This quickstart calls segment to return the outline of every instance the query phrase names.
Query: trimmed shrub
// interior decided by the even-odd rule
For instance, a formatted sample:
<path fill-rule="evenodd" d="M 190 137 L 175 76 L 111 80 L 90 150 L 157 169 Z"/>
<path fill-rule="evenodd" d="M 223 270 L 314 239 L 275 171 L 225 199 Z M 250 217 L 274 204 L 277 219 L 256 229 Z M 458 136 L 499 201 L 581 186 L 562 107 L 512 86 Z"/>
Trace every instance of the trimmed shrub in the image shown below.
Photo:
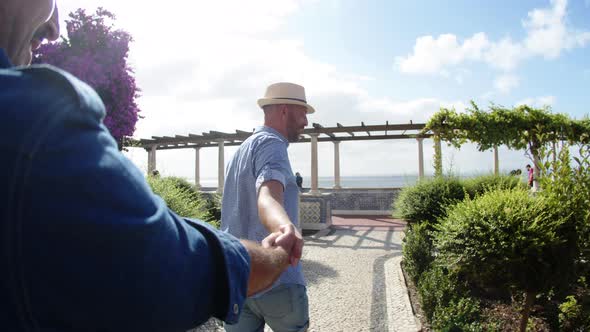
<path fill-rule="evenodd" d="M 426 224 L 410 224 L 406 230 L 402 248 L 404 269 L 416 285 L 421 274 L 429 268 L 434 259 L 432 252 L 432 240 Z"/>
<path fill-rule="evenodd" d="M 435 261 L 429 270 L 425 271 L 419 278 L 418 285 L 418 290 L 423 310 L 428 320 L 431 322 L 436 309 L 448 306 L 451 301 L 462 297 L 465 293 L 465 289 L 460 286 L 459 280 L 457 274 L 450 271 L 445 267 Z"/>
<path fill-rule="evenodd" d="M 434 313 L 432 321 L 432 326 L 435 331 L 468 331 L 475 332 L 484 331 L 484 329 L 480 323 L 480 304 L 478 300 L 468 297 L 462 297 L 464 298 L 454 299 L 449 302 L 447 306 L 443 306 L 437 307 Z"/>
<path fill-rule="evenodd" d="M 206 221 L 213 223 L 217 225 L 217 228 L 219 228 L 221 219 L 221 209 L 222 195 L 217 193 L 211 193 L 207 195 L 202 195 L 205 200 L 205 208 L 210 216 L 210 218 Z"/>
<path fill-rule="evenodd" d="M 394 204 L 394 216 L 404 219 L 410 222 L 426 222 L 431 225 L 434 225 L 439 217 L 444 216 L 446 207 L 464 199 L 465 193 L 463 186 L 458 179 L 449 177 L 437 177 L 437 178 L 419 181 L 415 186 L 403 188 Z"/>
<path fill-rule="evenodd" d="M 490 191 L 506 189 L 527 189 L 526 184 L 522 181 L 520 177 L 504 175 L 484 175 L 479 177 L 464 180 L 463 183 L 466 191 L 470 198 L 474 198 Z"/>
<path fill-rule="evenodd" d="M 162 198 L 166 203 L 169 208 L 180 216 L 190 218 L 199 219 L 203 221 L 211 220 L 211 216 L 206 209 L 206 205 L 205 201 L 201 196 L 199 192 L 184 179 L 173 177 L 155 177 L 149 176 L 147 181 L 154 193 Z M 215 223 L 212 224 L 216 227 Z"/>
<path fill-rule="evenodd" d="M 525 300 L 522 323 L 525 327 L 536 293 L 562 287 L 571 281 L 573 262 L 577 249 L 575 243 L 575 230 L 546 199 L 529 195 L 528 191 L 516 190 L 497 190 L 485 194 L 473 200 L 466 200 L 449 209 L 447 217 L 441 220 L 435 240 L 435 246 L 439 251 L 442 260 L 453 265 L 461 275 L 465 275 L 469 283 L 483 287 L 503 287 L 522 291 L 525 295 Z"/>

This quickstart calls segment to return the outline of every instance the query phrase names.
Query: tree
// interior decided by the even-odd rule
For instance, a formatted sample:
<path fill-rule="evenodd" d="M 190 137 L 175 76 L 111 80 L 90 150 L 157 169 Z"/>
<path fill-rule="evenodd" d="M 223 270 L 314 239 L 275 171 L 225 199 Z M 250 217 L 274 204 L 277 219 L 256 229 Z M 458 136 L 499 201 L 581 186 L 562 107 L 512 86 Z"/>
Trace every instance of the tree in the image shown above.
<path fill-rule="evenodd" d="M 458 148 L 467 141 L 476 143 L 480 151 L 485 151 L 501 145 L 505 145 L 512 149 L 525 150 L 533 162 L 535 170 L 536 179 L 540 178 L 540 149 L 546 145 L 560 141 L 566 141 L 572 143 L 586 143 L 590 141 L 590 119 L 576 120 L 566 115 L 552 113 L 550 107 L 534 108 L 524 105 L 513 108 L 507 108 L 492 104 L 487 112 L 482 110 L 472 101 L 466 113 L 459 113 L 454 109 L 441 108 L 439 112 L 435 113 L 427 123 L 424 132 L 432 132 L 440 139 Z"/>
<path fill-rule="evenodd" d="M 96 90 L 105 105 L 107 114 L 104 123 L 118 143 L 120 149 L 124 146 L 129 137 L 133 135 L 140 111 L 135 100 L 140 95 L 132 71 L 127 62 L 130 42 L 133 40 L 130 34 L 122 30 L 115 29 L 112 23 L 115 19 L 115 15 L 102 8 L 98 8 L 94 14 L 87 14 L 82 8 L 68 15 L 70 20 L 66 20 L 68 37 L 62 37 L 60 41 L 43 45 L 35 52 L 34 63 L 47 63 L 63 69 L 71 73 L 88 84 Z"/>

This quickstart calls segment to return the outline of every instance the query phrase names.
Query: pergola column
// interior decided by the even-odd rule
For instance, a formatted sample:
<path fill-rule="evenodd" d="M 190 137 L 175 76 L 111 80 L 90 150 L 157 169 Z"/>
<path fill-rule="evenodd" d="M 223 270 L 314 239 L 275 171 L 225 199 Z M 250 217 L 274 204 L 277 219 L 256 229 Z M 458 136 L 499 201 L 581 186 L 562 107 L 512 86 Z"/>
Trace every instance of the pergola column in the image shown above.
<path fill-rule="evenodd" d="M 147 168 L 148 175 L 151 175 L 154 170 L 156 170 L 156 151 L 157 147 L 156 145 L 152 145 L 148 151 L 148 170 Z"/>
<path fill-rule="evenodd" d="M 442 146 L 441 142 L 440 137 L 435 134 L 433 138 L 434 140 L 434 151 L 435 149 L 434 157 L 434 161 L 435 177 L 439 177 L 443 175 L 442 158 Z"/>
<path fill-rule="evenodd" d="M 424 178 L 424 159 L 423 146 L 423 142 L 424 138 L 417 138 L 418 146 L 418 159 L 419 177 L 420 179 Z"/>
<path fill-rule="evenodd" d="M 340 154 L 339 149 L 340 141 L 333 141 L 334 145 L 334 189 L 341 189 L 340 178 Z"/>
<path fill-rule="evenodd" d="M 217 193 L 223 193 L 224 181 L 224 141 L 225 140 L 222 139 L 218 140 L 218 184 Z"/>
<path fill-rule="evenodd" d="M 197 190 L 201 188 L 200 181 L 200 147 L 196 147 L 195 150 L 195 186 Z"/>
<path fill-rule="evenodd" d="M 496 146 L 495 145 L 493 149 L 494 153 L 494 173 L 496 176 L 499 175 L 499 160 L 498 147 Z"/>
<path fill-rule="evenodd" d="M 319 134 L 315 133 L 310 134 L 311 140 L 311 186 L 310 195 L 319 195 L 318 184 L 318 138 Z"/>

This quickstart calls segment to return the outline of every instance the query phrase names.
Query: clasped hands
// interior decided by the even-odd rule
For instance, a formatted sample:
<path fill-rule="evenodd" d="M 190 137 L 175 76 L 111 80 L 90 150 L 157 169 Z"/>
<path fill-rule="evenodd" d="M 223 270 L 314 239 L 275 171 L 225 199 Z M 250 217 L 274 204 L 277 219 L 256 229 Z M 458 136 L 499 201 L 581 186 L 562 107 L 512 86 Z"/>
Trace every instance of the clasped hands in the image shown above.
<path fill-rule="evenodd" d="M 303 243 L 303 239 L 300 233 L 292 223 L 280 226 L 279 231 L 273 232 L 262 241 L 262 246 L 265 248 L 274 248 L 272 247 L 280 248 L 286 252 L 288 256 L 288 262 L 291 266 L 296 267 L 302 255 Z"/>

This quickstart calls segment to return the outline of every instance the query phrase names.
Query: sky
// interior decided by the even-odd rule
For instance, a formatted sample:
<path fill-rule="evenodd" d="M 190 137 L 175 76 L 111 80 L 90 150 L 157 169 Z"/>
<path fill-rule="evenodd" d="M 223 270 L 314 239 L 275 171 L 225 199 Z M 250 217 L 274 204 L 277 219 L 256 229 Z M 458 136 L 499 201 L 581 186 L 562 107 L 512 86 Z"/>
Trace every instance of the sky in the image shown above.
<path fill-rule="evenodd" d="M 325 126 L 394 123 L 424 122 L 441 107 L 453 107 L 462 112 L 471 99 L 484 108 L 492 103 L 509 107 L 524 104 L 540 107 L 547 105 L 555 112 L 581 118 L 590 112 L 590 0 L 498 0 L 490 1 L 454 0 L 443 1 L 353 0 L 162 0 L 57 0 L 62 19 L 78 7 L 91 11 L 101 6 L 117 15 L 116 26 L 131 33 L 134 39 L 129 59 L 142 92 L 138 101 L 142 116 L 137 125 L 135 138 L 197 134 L 212 130 L 233 132 L 237 129 L 248 131 L 262 124 L 262 112 L 255 104 L 269 84 L 284 80 L 305 86 L 308 101 L 317 110 L 307 120 Z M 415 140 L 345 142 L 340 144 L 341 176 L 364 175 L 410 175 L 418 173 L 418 146 Z M 443 145 L 443 166 L 446 173 L 465 174 L 490 172 L 493 167 L 492 151 L 479 152 L 474 145 L 465 145 L 459 150 Z M 157 151 L 157 167 L 161 174 L 190 178 L 194 176 L 194 151 L 189 150 Z M 310 144 L 290 144 L 289 153 L 293 169 L 306 177 L 311 173 Z M 524 167 L 530 161 L 523 151 L 513 151 L 500 147 L 500 168 L 505 171 Z M 201 178 L 214 178 L 217 174 L 217 148 L 201 149 Z M 333 143 L 319 143 L 319 176 L 333 176 Z M 142 170 L 147 169 L 147 152 L 132 148 L 127 154 Z M 427 174 L 432 172 L 433 144 L 426 139 L 424 153 Z M 225 162 L 229 160 L 237 148 L 225 147 Z"/>

